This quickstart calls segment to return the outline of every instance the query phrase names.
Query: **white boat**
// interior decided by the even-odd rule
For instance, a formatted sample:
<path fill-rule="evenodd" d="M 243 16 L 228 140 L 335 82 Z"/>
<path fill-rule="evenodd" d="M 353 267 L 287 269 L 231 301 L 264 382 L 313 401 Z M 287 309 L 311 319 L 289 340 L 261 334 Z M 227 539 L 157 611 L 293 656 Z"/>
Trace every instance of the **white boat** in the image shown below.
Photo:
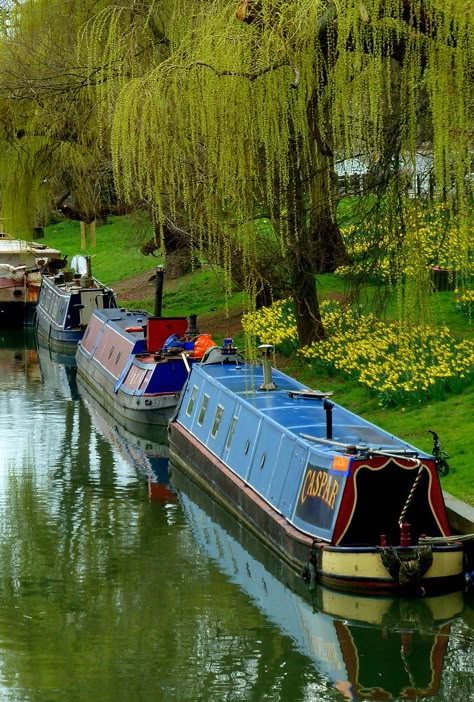
<path fill-rule="evenodd" d="M 32 325 L 43 274 L 56 271 L 64 266 L 66 262 L 58 249 L 51 248 L 39 243 L 10 238 L 4 234 L 0 234 L 0 327 L 7 326 L 15 326 Z"/>

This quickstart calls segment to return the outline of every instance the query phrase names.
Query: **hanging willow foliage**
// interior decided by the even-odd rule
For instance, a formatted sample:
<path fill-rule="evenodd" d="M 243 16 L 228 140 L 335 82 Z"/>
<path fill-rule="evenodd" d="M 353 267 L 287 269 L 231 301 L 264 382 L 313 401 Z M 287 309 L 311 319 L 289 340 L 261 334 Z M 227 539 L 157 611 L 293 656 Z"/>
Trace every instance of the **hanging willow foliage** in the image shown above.
<path fill-rule="evenodd" d="M 180 0 L 174 3 L 151 3 L 150 16 L 159 11 L 167 15 L 168 27 L 162 27 L 170 41 L 168 57 L 144 68 L 131 58 L 121 76 L 121 90 L 114 107 L 111 144 L 117 189 L 128 201 L 143 197 L 153 202 L 158 221 L 185 212 L 201 232 L 209 251 L 219 250 L 232 239 L 249 262 L 256 256 L 253 220 L 263 210 L 274 222 L 273 234 L 279 236 L 283 252 L 306 245 L 305 220 L 298 219 L 294 203 L 303 200 L 307 211 L 318 210 L 320 189 L 311 187 L 325 156 L 349 157 L 362 151 L 373 165 L 381 162 L 386 151 L 387 117 L 395 113 L 399 149 L 416 177 L 416 152 L 421 139 L 431 143 L 437 196 L 453 202 L 458 211 L 468 213 L 472 148 L 472 71 L 474 16 L 465 0 L 286 0 L 187 2 Z M 115 66 L 123 47 L 122 9 L 108 8 L 112 21 L 96 24 L 88 36 L 91 60 L 99 61 L 99 45 L 105 45 L 108 64 Z M 426 289 L 426 261 L 420 260 L 417 274 L 421 289 Z M 466 215 L 463 260 L 469 260 L 469 229 Z M 419 116 L 423 108 L 425 133 L 420 135 Z M 288 192 L 301 191 L 289 202 Z M 401 206 L 398 190 L 394 199 Z M 390 191 L 385 202 L 391 205 Z"/>
<path fill-rule="evenodd" d="M 26 238 L 31 237 L 34 224 L 47 221 L 55 198 L 67 192 L 72 193 L 78 209 L 93 213 L 107 168 L 100 147 L 100 132 L 97 120 L 95 91 L 85 90 L 84 86 L 90 79 L 84 60 L 76 62 L 76 45 L 80 30 L 100 4 L 91 0 L 27 0 L 13 5 L 1 15 L 0 54 L 0 181 L 3 227 L 10 234 L 20 234 Z"/>
<path fill-rule="evenodd" d="M 184 0 L 165 0 L 86 3 L 81 13 L 71 0 L 65 11 L 74 6 L 76 59 L 83 80 L 77 79 L 77 104 L 96 102 L 88 126 L 79 139 L 97 160 L 110 147 L 117 193 L 131 205 L 144 200 L 149 203 L 159 224 L 169 218 L 192 223 L 192 232 L 209 254 L 231 271 L 236 251 L 244 259 L 250 303 L 256 292 L 255 263 L 266 240 L 277 245 L 290 270 L 299 321 L 307 311 L 317 321 L 318 313 L 311 291 L 316 260 L 328 242 L 328 223 L 335 218 L 334 161 L 364 152 L 368 163 L 386 171 L 395 154 L 416 177 L 416 151 L 422 141 L 434 157 L 435 195 L 451 204 L 464 226 L 461 238 L 462 260 L 467 264 L 470 255 L 469 206 L 471 198 L 473 16 L 471 0 Z M 405 237 L 404 194 L 398 172 L 384 193 L 385 208 L 389 210 L 401 249 L 417 245 Z M 428 289 L 426 260 L 412 256 L 417 263 L 403 298 L 410 310 Z M 72 146 L 70 155 L 78 191 L 86 159 Z M 253 222 L 264 215 L 271 224 L 263 235 Z M 30 13 L 40 6 L 47 13 L 48 3 L 24 3 Z M 28 135 L 35 117 L 27 115 Z M 410 287 L 416 291 L 408 301 Z M 26 10 L 19 10 L 26 22 Z"/>

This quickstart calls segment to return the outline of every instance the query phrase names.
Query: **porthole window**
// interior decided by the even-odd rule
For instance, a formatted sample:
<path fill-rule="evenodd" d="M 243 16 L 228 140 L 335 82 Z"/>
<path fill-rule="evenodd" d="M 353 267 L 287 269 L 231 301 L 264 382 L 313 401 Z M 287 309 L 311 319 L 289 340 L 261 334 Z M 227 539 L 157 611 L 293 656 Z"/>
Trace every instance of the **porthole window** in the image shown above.
<path fill-rule="evenodd" d="M 201 425 L 203 424 L 207 410 L 208 405 L 209 401 L 209 395 L 205 394 L 202 400 L 198 418 L 198 424 Z"/>
<path fill-rule="evenodd" d="M 211 437 L 216 438 L 224 411 L 224 407 L 223 406 L 219 404 L 217 407 L 212 428 L 211 431 Z"/>
<path fill-rule="evenodd" d="M 225 446 L 226 450 L 229 450 L 232 442 L 235 431 L 237 421 L 238 417 L 237 416 L 233 416 L 230 424 L 226 440 L 226 442 Z"/>
<path fill-rule="evenodd" d="M 193 386 L 188 402 L 187 406 L 186 411 L 187 416 L 191 416 L 197 396 L 198 388 L 197 386 Z"/>

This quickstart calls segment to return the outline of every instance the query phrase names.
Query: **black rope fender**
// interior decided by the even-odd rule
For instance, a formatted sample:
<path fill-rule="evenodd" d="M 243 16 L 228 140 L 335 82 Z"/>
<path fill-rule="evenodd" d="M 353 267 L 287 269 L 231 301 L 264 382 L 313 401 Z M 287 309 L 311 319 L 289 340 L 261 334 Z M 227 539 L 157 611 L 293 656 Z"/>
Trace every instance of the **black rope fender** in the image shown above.
<path fill-rule="evenodd" d="M 317 540 L 313 540 L 309 558 L 302 572 L 302 578 L 308 586 L 310 590 L 313 590 L 316 585 L 321 555 L 321 546 L 319 546 Z"/>
<path fill-rule="evenodd" d="M 382 562 L 392 578 L 402 586 L 418 584 L 432 564 L 433 560 L 433 555 L 431 546 L 427 545 L 422 545 L 408 551 L 398 551 L 391 547 L 382 547 L 379 549 Z"/>

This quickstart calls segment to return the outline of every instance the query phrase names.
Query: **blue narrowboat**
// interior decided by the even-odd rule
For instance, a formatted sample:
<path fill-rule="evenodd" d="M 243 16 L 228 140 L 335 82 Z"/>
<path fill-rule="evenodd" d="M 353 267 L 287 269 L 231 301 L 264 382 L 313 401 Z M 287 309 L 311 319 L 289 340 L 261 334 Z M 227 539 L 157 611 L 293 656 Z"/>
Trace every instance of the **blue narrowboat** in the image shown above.
<path fill-rule="evenodd" d="M 422 451 L 333 402 L 329 393 L 315 391 L 271 366 L 271 346 L 262 346 L 263 364 L 245 362 L 228 341 L 223 348 L 210 348 L 199 364 L 194 364 L 169 427 L 171 461 L 183 470 L 296 569 L 310 582 L 315 580 L 332 589 L 378 594 L 399 593 L 414 595 L 452 591 L 465 587 L 463 542 L 451 534 L 434 456 Z"/>
<path fill-rule="evenodd" d="M 54 351 L 75 353 L 78 342 L 82 339 L 88 323 L 95 309 L 109 309 L 117 307 L 116 299 L 112 290 L 89 275 L 85 275 L 61 272 L 53 276 L 43 275 L 35 315 L 35 325 L 38 338 Z"/>
<path fill-rule="evenodd" d="M 97 309 L 93 312 L 84 335 L 77 348 L 76 359 L 78 376 L 95 399 L 113 416 L 123 422 L 132 422 L 139 426 L 166 425 L 172 411 L 176 406 L 190 369 L 200 358 L 196 351 L 203 336 L 207 342 L 213 343 L 208 335 L 199 335 L 195 325 L 196 317 L 172 317 L 156 316 L 143 312 L 119 308 L 115 309 Z"/>

